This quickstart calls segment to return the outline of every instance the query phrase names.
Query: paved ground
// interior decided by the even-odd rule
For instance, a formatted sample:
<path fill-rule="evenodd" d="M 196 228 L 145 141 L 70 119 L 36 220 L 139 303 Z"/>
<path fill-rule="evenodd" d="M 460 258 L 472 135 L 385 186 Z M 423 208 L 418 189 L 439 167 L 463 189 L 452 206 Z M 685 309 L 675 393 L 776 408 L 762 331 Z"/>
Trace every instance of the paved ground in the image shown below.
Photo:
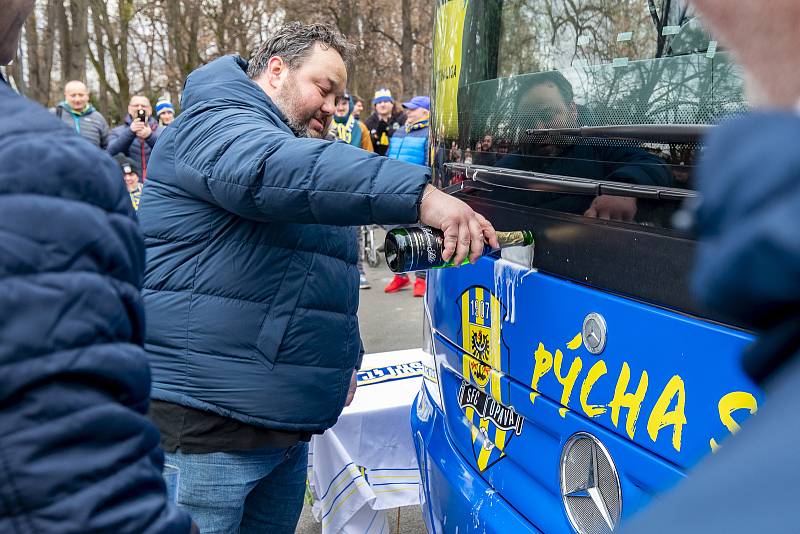
<path fill-rule="evenodd" d="M 422 299 L 413 297 L 410 287 L 396 294 L 385 294 L 382 289 L 392 279 L 392 274 L 383 263 L 374 269 L 365 266 L 372 288 L 360 292 L 361 299 L 359 313 L 361 332 L 367 354 L 386 351 L 417 347 L 422 345 Z M 390 512 L 390 525 L 392 533 L 412 534 L 422 534 L 426 532 L 419 507 L 407 507 L 399 510 L 399 531 L 398 526 L 398 511 Z M 305 506 L 296 534 L 319 534 L 322 530 L 311 514 L 310 507 Z"/>

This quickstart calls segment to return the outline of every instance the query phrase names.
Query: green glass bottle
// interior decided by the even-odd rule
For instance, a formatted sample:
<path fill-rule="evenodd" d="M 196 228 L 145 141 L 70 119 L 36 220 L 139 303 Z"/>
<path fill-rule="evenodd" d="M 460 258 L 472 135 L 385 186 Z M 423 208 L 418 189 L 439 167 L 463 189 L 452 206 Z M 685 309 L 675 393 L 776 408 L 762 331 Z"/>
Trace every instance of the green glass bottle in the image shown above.
<path fill-rule="evenodd" d="M 454 266 L 453 260 L 446 261 L 441 258 L 444 247 L 444 236 L 441 230 L 425 226 L 416 227 L 401 227 L 390 230 L 387 234 L 384 246 L 384 251 L 386 262 L 392 272 L 400 273 L 431 269 L 445 268 Z M 514 246 L 529 246 L 535 244 L 532 232 L 528 230 L 507 232 L 496 232 L 501 249 Z M 483 255 L 489 254 L 496 251 L 487 245 L 484 246 Z M 468 264 L 469 260 L 465 259 L 462 265 Z"/>

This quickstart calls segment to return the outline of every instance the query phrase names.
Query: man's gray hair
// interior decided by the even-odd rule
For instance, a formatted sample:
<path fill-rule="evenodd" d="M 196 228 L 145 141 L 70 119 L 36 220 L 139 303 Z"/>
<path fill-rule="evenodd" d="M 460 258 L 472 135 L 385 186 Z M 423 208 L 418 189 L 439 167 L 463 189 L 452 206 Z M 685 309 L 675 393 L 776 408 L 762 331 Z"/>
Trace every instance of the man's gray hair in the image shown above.
<path fill-rule="evenodd" d="M 319 44 L 326 49 L 334 49 L 342 58 L 346 65 L 350 61 L 354 48 L 339 32 L 327 25 L 319 23 L 306 25 L 299 22 L 291 22 L 282 26 L 265 41 L 255 52 L 250 59 L 247 74 L 252 80 L 257 78 L 266 70 L 270 57 L 279 56 L 291 70 L 298 68 L 311 53 L 315 45 Z"/>

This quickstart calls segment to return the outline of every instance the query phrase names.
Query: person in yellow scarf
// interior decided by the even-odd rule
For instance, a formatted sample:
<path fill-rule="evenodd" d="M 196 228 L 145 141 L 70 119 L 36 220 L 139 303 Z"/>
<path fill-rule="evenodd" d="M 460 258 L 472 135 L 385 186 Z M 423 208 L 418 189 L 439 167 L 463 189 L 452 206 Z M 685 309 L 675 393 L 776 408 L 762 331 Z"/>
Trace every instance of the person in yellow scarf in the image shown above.
<path fill-rule="evenodd" d="M 363 123 L 352 114 L 354 106 L 353 100 L 349 94 L 346 93 L 342 96 L 336 98 L 336 110 L 330 127 L 335 138 L 368 151 L 373 152 L 373 146 L 370 137 L 369 132 Z"/>

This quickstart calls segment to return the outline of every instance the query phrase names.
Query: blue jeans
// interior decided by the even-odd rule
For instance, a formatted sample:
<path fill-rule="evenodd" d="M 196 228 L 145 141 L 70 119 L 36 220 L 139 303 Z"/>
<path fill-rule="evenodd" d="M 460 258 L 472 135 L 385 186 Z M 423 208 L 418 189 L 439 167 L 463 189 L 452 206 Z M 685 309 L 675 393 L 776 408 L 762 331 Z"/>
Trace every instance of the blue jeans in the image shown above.
<path fill-rule="evenodd" d="M 180 470 L 179 484 L 177 497 L 178 505 L 186 509 L 197 524 L 203 534 L 284 534 L 293 534 L 301 513 L 306 485 L 308 443 L 301 442 L 289 448 L 267 448 L 228 453 L 224 452 L 204 454 L 185 454 L 178 450 L 174 453 L 165 453 L 166 463 L 177 466 Z"/>

